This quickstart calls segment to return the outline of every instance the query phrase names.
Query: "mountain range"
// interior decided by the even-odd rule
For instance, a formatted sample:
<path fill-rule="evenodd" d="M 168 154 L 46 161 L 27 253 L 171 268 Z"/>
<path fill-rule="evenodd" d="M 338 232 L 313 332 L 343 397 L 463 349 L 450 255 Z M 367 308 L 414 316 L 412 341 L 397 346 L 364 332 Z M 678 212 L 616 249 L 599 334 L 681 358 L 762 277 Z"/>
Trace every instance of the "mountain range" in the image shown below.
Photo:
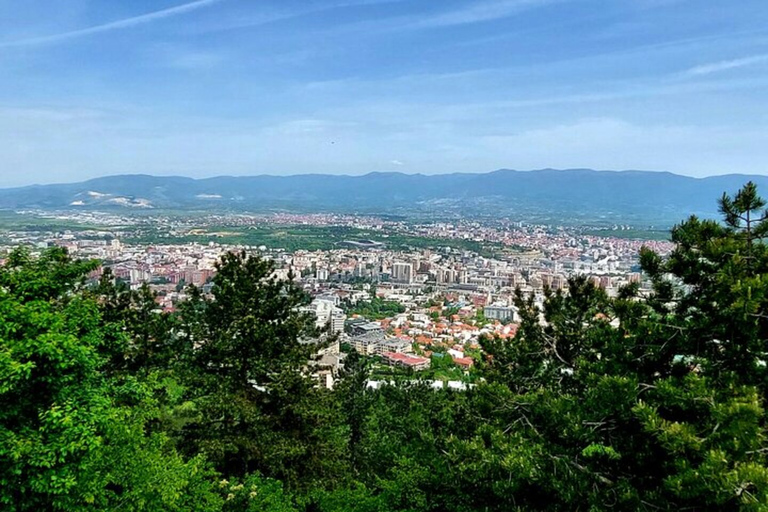
<path fill-rule="evenodd" d="M 598 171 L 586 169 L 518 171 L 504 169 L 488 173 L 474 174 L 465 173 L 428 175 L 393 173 L 372 173 L 360 176 L 309 174 L 285 176 L 262 175 L 242 177 L 225 176 L 203 179 L 141 175 L 122 175 L 102 177 L 78 183 L 38 185 L 0 190 L 0 209 L 92 209 L 96 208 L 171 209 L 242 211 L 274 210 L 391 213 L 417 212 L 423 214 L 446 212 L 503 216 L 528 215 L 580 218 L 626 218 L 652 221 L 677 220 L 692 213 L 704 216 L 717 215 L 717 200 L 724 192 L 733 193 L 751 179 L 768 195 L 768 176 L 729 175 L 695 178 L 664 172 L 636 171 Z"/>

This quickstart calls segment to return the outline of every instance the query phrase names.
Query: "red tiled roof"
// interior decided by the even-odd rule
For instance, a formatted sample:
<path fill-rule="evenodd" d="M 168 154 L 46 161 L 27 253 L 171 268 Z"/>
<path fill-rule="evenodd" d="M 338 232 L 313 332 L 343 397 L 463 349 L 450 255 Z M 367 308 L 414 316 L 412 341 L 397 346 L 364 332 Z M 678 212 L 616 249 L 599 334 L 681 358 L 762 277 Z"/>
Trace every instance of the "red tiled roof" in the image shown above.
<path fill-rule="evenodd" d="M 429 359 L 421 357 L 415 356 L 410 356 L 406 354 L 389 352 L 383 352 L 383 357 L 391 361 L 395 362 L 399 362 L 408 366 L 412 366 L 425 363 L 429 361 Z"/>
<path fill-rule="evenodd" d="M 454 357 L 453 359 L 454 363 L 466 368 L 473 366 L 474 362 L 472 358 L 466 357 L 460 358 Z"/>

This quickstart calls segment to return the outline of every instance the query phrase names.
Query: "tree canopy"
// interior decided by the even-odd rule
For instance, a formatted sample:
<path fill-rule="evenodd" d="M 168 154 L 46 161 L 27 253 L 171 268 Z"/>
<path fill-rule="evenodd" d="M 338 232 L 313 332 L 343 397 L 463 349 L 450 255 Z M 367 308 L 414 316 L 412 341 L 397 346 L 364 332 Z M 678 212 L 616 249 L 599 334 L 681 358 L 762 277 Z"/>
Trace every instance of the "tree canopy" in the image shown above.
<path fill-rule="evenodd" d="M 765 404 L 768 381 L 765 344 L 768 325 L 768 214 L 755 186 L 749 182 L 740 192 L 720 198 L 722 222 L 691 217 L 672 229 L 673 252 L 665 258 L 645 248 L 638 257 L 649 286 L 631 284 L 611 296 L 581 275 L 569 278 L 567 291 L 546 291 L 543 306 L 518 289 L 514 300 L 521 319 L 514 339 L 484 338 L 475 386 L 463 391 L 437 390 L 415 380 L 369 390 L 370 360 L 353 352 L 348 356 L 339 384 L 331 391 L 314 383 L 307 361 L 318 347 L 305 341 L 318 335 L 313 320 L 301 312 L 308 299 L 290 280 L 277 280 L 272 262 L 243 253 L 226 253 L 218 264 L 211 297 L 193 286 L 173 313 L 160 311 L 149 287 L 133 290 L 114 280 L 108 270 L 96 280 L 97 262 L 75 260 L 62 249 L 49 249 L 36 258 L 23 248 L 13 251 L 0 269 L 0 508 L 11 510 L 365 511 L 648 510 L 765 510 L 768 506 L 768 472 Z M 380 312 L 386 303 L 365 304 Z"/>

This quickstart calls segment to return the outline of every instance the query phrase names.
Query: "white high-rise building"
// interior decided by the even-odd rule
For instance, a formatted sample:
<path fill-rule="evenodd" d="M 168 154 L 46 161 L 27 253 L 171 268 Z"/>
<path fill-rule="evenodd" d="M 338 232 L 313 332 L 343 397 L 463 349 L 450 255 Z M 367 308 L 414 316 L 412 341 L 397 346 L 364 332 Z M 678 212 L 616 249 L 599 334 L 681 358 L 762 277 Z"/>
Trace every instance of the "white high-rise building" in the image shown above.
<path fill-rule="evenodd" d="M 413 282 L 414 272 L 413 267 L 411 263 L 395 262 L 392 267 L 392 272 L 391 276 L 393 282 L 409 284 Z"/>
<path fill-rule="evenodd" d="M 335 334 L 340 333 L 344 331 L 344 325 L 346 320 L 346 316 L 340 308 L 334 308 L 334 309 L 330 317 L 330 329 L 331 333 Z"/>
<path fill-rule="evenodd" d="M 310 305 L 303 308 L 303 311 L 311 313 L 316 317 L 316 327 L 321 328 L 329 327 L 331 334 L 335 334 L 343 332 L 346 319 L 345 315 L 341 309 L 335 306 L 333 299 L 317 298 Z"/>

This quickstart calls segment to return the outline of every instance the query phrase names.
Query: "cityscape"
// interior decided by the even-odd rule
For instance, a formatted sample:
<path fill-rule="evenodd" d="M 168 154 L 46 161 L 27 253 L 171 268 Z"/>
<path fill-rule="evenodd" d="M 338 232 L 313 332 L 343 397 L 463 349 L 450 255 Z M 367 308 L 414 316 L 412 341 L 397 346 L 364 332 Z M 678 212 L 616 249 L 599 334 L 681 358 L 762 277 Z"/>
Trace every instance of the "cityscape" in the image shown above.
<path fill-rule="evenodd" d="M 764 0 L 0 0 L 0 512 L 768 512 L 768 2 Z"/>
<path fill-rule="evenodd" d="M 673 248 L 672 242 L 610 236 L 630 231 L 630 227 L 617 225 L 599 235 L 574 227 L 553 227 L 501 220 L 483 223 L 468 221 L 417 223 L 369 216 L 330 214 L 208 214 L 200 216 L 158 215 L 135 217 L 129 213 L 89 211 L 23 211 L 18 214 L 42 224 L 37 230 L 10 228 L 0 234 L 5 252 L 16 246 L 30 246 L 39 251 L 53 246 L 64 248 L 74 257 L 101 261 L 101 268 L 90 277 L 96 280 L 106 267 L 117 280 L 136 290 L 146 285 L 155 294 L 158 312 L 174 313 L 176 305 L 187 300 L 187 285 L 193 285 L 210 294 L 216 272 L 216 264 L 225 252 L 242 251 L 273 261 L 275 279 L 296 281 L 312 301 L 303 309 L 313 315 L 317 326 L 334 336 L 333 343 L 317 352 L 315 379 L 331 388 L 350 348 L 365 356 L 378 356 L 382 364 L 421 372 L 429 369 L 434 358 L 450 357 L 453 363 L 441 366 L 454 371 L 438 372 L 436 383 L 461 387 L 471 382 L 470 367 L 482 357 L 480 337 L 514 337 L 519 319 L 514 302 L 516 289 L 543 305 L 545 291 L 567 291 L 568 278 L 579 274 L 614 297 L 622 287 L 635 282 L 648 292 L 651 285 L 640 272 L 638 258 L 642 246 L 666 256 Z M 231 244 L 221 242 L 243 229 L 289 230 L 296 227 L 322 229 L 345 229 L 371 238 L 321 242 L 328 249 L 304 250 L 300 246 L 290 250 L 280 246 Z M 408 247 L 400 240 L 396 249 L 388 246 L 390 238 L 420 241 L 419 247 Z M 370 381 L 373 386 L 390 377 L 386 372 Z M 171 243 L 191 238 L 196 242 Z"/>

